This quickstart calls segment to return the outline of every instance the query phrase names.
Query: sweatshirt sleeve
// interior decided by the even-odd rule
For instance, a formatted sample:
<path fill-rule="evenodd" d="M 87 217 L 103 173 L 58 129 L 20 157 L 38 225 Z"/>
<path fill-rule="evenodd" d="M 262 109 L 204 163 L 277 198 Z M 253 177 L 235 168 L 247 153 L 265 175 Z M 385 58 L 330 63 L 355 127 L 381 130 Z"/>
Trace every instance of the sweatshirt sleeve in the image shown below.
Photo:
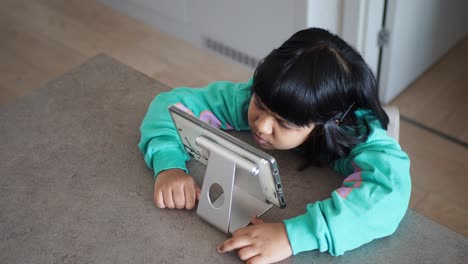
<path fill-rule="evenodd" d="M 232 129 L 241 130 L 248 129 L 248 124 L 246 116 L 249 100 L 251 96 L 251 80 L 246 83 L 218 82 L 212 83 L 205 87 L 201 88 L 191 88 L 183 87 L 174 89 L 157 95 L 151 103 L 140 127 L 141 137 L 138 146 L 144 157 L 145 162 L 149 168 L 153 169 L 155 178 L 162 171 L 167 169 L 178 168 L 187 171 L 185 163 L 188 159 L 188 156 L 180 141 L 176 130 L 168 110 L 169 106 L 176 105 L 181 108 L 208 123 L 222 129 Z"/>
<path fill-rule="evenodd" d="M 397 142 L 385 135 L 385 131 L 381 129 L 372 138 L 354 148 L 348 157 L 337 161 L 332 165 L 333 169 L 347 176 L 344 181 L 342 187 L 332 192 L 331 197 L 325 200 L 316 202 L 308 205 L 305 214 L 284 221 L 294 255 L 304 251 L 317 249 L 321 252 L 328 251 L 332 255 L 341 255 L 345 252 L 356 248 L 375 239 L 390 235 L 396 230 L 408 207 L 411 189 L 411 185 L 409 169 L 410 163 L 408 156 L 401 149 Z"/>

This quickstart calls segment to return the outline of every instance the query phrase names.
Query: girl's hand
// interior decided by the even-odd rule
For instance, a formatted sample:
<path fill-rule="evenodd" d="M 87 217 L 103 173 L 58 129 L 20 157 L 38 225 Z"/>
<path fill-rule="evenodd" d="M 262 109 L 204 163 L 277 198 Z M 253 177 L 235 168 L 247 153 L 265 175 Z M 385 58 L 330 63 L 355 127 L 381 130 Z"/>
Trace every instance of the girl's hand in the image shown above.
<path fill-rule="evenodd" d="M 232 234 L 232 238 L 227 240 L 218 246 L 218 252 L 223 253 L 238 249 L 239 249 L 238 254 L 241 260 L 247 261 L 247 263 L 271 263 L 280 261 L 292 255 L 292 250 L 287 235 L 285 227 L 283 223 L 265 223 L 261 220 L 255 217 L 252 221 L 253 225 L 238 229 Z"/>
<path fill-rule="evenodd" d="M 199 200 L 200 194 L 200 188 L 196 184 L 191 176 L 187 175 L 183 170 L 177 169 L 169 169 L 159 173 L 155 181 L 154 188 L 154 201 L 156 206 L 160 208 L 173 208 L 182 209 L 184 208 L 188 210 L 192 209 L 195 205 L 196 200 Z"/>

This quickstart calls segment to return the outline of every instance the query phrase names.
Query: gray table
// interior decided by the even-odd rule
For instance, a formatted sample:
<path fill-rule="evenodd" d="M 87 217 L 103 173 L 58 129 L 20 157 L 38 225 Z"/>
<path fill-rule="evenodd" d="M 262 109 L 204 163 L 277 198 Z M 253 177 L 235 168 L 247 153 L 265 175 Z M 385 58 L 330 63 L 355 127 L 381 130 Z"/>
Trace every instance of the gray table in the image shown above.
<path fill-rule="evenodd" d="M 173 210 L 161 210 L 153 207 L 152 172 L 147 169 L 137 148 L 139 137 L 139 126 L 149 103 L 155 95 L 169 88 L 105 55 L 98 55 L 36 91 L 0 109 L 0 263 L 240 263 L 235 253 L 219 255 L 215 249 L 217 244 L 226 239 L 225 235 L 196 216 L 195 211 Z M 283 261 L 287 263 L 464 263 L 468 255 L 468 244 L 466 238 L 447 229 L 410 210 L 395 234 L 387 238 L 379 239 L 339 257 L 331 257 L 328 253 L 308 252 Z M 308 202 L 327 197 L 332 190 L 340 186 L 342 178 L 326 169 L 311 168 L 299 174 L 300 158 L 291 152 L 272 152 L 279 162 L 288 203 L 287 209 L 272 208 L 263 218 L 268 221 L 277 221 L 303 213 Z M 200 183 L 204 168 L 192 162 L 189 167 Z M 240 137 L 249 140 L 247 134 L 235 133 Z"/>

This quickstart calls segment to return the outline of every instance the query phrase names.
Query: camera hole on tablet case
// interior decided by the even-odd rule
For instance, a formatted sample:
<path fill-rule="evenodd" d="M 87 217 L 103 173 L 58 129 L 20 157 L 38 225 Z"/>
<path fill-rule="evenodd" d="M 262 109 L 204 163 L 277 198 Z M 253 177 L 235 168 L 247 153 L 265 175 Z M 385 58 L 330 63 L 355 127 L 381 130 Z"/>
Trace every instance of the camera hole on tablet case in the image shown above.
<path fill-rule="evenodd" d="M 209 189 L 209 200 L 211 204 L 214 208 L 219 208 L 223 206 L 224 202 L 224 201 L 219 204 L 219 202 L 218 202 L 215 207 L 214 203 L 220 196 L 224 194 L 224 191 L 222 187 L 217 183 L 215 183 L 211 185 Z"/>

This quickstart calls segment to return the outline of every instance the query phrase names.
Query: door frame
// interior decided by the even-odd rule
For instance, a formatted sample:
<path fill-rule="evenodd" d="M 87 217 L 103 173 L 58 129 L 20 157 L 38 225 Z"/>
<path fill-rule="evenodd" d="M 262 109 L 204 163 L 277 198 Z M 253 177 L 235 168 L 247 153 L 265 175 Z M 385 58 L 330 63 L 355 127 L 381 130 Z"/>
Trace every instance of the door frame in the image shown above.
<path fill-rule="evenodd" d="M 366 62 L 372 70 L 377 79 L 377 84 L 379 88 L 380 99 L 382 102 L 386 102 L 385 98 L 382 96 L 387 94 L 386 87 L 381 85 L 381 67 L 383 48 L 379 44 L 379 34 L 381 30 L 385 26 L 386 12 L 386 4 L 387 0 L 347 0 L 343 2 L 342 38 L 349 43 L 359 51 Z"/>

